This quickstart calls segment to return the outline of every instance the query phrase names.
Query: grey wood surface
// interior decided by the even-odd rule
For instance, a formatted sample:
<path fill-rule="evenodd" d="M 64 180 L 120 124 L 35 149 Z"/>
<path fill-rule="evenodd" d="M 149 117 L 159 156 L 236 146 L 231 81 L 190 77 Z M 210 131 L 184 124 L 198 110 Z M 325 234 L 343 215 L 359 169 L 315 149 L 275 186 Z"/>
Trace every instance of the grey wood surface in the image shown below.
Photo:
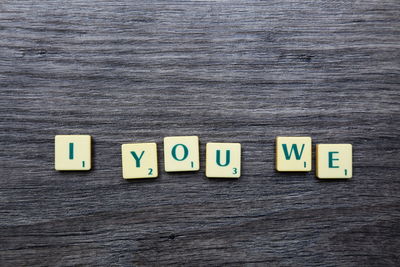
<path fill-rule="evenodd" d="M 298 266 L 400 266 L 400 152 L 400 0 L 330 1 L 326 0 L 218 1 L 6 1 L 2 0 L 0 7 L 0 266 L 151 266 L 170 265 L 205 266 L 215 265 Z M 352 143 L 354 151 L 354 178 L 348 181 L 318 181 L 314 173 L 278 173 L 274 171 L 274 138 L 279 135 L 311 136 L 314 143 Z M 93 136 L 93 170 L 89 172 L 54 172 L 54 138 L 55 134 L 89 134 Z M 120 145 L 124 143 L 154 141 L 158 143 L 160 176 L 154 180 L 128 182 L 122 179 Z M 193 173 L 167 173 L 163 172 L 162 137 L 176 135 L 199 135 L 201 143 L 201 170 Z M 242 143 L 242 177 L 238 180 L 210 180 L 204 176 L 204 147 L 210 141 Z"/>

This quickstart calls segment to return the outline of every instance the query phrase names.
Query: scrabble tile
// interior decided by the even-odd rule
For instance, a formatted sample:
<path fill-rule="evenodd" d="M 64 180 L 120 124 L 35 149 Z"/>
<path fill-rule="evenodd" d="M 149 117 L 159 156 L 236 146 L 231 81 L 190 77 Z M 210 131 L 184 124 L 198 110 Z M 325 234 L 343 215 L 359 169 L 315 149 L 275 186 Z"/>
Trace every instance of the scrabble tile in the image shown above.
<path fill-rule="evenodd" d="M 276 137 L 276 170 L 282 172 L 304 172 L 311 171 L 312 165 L 312 151 L 312 142 L 311 137 Z"/>
<path fill-rule="evenodd" d="M 200 166 L 199 159 L 199 138 L 196 136 L 178 136 L 174 137 L 164 137 L 164 151 L 165 171 L 168 172 L 191 171 L 195 171 L 199 170 Z"/>
<path fill-rule="evenodd" d="M 133 144 L 124 144 L 121 146 L 122 152 L 122 162 L 123 178 L 126 179 L 152 178 L 156 178 L 158 175 L 157 148 L 156 143 L 137 143 Z"/>
<path fill-rule="evenodd" d="M 241 174 L 241 143 L 207 143 L 206 148 L 206 176 L 210 178 L 239 178 Z"/>
<path fill-rule="evenodd" d="M 67 170 L 72 171 L 76 171 L 91 170 L 91 136 L 87 135 L 55 135 L 55 169 L 61 171 Z"/>
<path fill-rule="evenodd" d="M 340 179 L 338 178 L 348 179 L 352 177 L 352 144 L 316 144 L 316 176 L 321 179 Z"/>

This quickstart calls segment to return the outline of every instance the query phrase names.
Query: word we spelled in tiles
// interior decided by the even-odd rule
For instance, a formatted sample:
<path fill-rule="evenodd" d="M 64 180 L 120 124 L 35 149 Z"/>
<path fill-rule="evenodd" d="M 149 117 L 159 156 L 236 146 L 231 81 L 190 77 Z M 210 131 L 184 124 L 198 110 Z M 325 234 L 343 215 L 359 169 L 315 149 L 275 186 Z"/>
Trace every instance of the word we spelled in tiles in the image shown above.
<path fill-rule="evenodd" d="M 316 176 L 321 179 L 348 179 L 352 177 L 352 144 L 316 144 Z M 312 153 L 312 141 L 310 137 L 276 137 L 276 170 L 280 172 L 306 172 L 311 171 Z"/>
<path fill-rule="evenodd" d="M 288 137 L 278 136 L 276 140 L 276 170 L 280 172 L 308 172 L 312 170 L 312 137 Z M 56 135 L 55 140 L 55 170 L 91 170 L 91 137 L 87 135 Z M 135 143 L 121 145 L 122 163 L 122 175 L 124 179 L 154 178 L 158 177 L 157 143 Z M 316 176 L 321 179 L 348 179 L 352 177 L 352 144 L 316 144 Z M 198 171 L 200 167 L 199 138 L 195 136 L 164 137 L 164 166 L 166 172 Z M 241 174 L 241 143 L 206 143 L 206 162 L 205 175 L 210 178 L 239 178 Z"/>

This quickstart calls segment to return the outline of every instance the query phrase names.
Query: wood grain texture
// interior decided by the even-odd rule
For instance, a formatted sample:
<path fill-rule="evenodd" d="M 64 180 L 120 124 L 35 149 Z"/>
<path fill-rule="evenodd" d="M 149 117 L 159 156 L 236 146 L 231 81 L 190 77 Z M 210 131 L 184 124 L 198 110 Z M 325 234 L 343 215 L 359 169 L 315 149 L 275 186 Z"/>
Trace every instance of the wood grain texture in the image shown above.
<path fill-rule="evenodd" d="M 217 1 L 6 1 L 0 4 L 0 266 L 149 266 L 172 265 L 203 266 L 215 265 L 298 266 L 400 266 L 400 261 L 400 152 L 400 0 L 332 1 L 325 0 Z M 274 171 L 274 138 L 278 135 L 304 135 L 312 137 L 314 143 L 352 143 L 354 150 L 354 178 L 349 181 L 318 181 L 313 173 L 278 173 Z M 160 177 L 153 181 L 126 182 L 121 175 L 120 144 L 132 142 L 156 142 L 162 156 L 162 137 L 175 135 L 199 135 L 201 143 L 201 168 L 199 172 L 170 174 L 163 171 L 163 158 L 159 155 Z M 91 134 L 94 141 L 94 169 L 89 172 L 54 172 L 54 139 L 55 134 Z M 238 181 L 206 179 L 204 175 L 205 142 L 238 142 L 242 144 L 242 176 Z"/>

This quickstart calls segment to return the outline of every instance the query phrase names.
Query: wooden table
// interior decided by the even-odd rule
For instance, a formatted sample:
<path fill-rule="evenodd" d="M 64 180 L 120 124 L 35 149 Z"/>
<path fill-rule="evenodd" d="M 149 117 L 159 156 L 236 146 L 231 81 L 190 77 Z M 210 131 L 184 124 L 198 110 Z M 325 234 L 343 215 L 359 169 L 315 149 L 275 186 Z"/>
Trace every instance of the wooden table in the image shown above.
<path fill-rule="evenodd" d="M 400 153 L 400 0 L 334 1 L 105 1 L 69 1 L 1 1 L 0 10 L 0 266 L 140 266 L 181 265 L 338 266 L 400 266 Z M 279 173 L 274 171 L 274 138 L 278 136 L 311 136 L 314 143 L 353 143 L 354 177 L 348 181 L 321 181 L 315 178 L 315 171 L 308 173 Z M 58 172 L 54 170 L 54 136 L 58 134 L 88 134 L 93 136 L 93 170 L 88 172 Z M 131 182 L 121 179 L 121 143 L 158 142 L 160 175 L 157 179 Z M 193 173 L 164 173 L 162 137 L 176 135 L 198 135 L 201 142 L 201 170 Z M 242 146 L 242 177 L 238 180 L 207 179 L 204 174 L 205 144 L 211 142 L 240 142 Z"/>

